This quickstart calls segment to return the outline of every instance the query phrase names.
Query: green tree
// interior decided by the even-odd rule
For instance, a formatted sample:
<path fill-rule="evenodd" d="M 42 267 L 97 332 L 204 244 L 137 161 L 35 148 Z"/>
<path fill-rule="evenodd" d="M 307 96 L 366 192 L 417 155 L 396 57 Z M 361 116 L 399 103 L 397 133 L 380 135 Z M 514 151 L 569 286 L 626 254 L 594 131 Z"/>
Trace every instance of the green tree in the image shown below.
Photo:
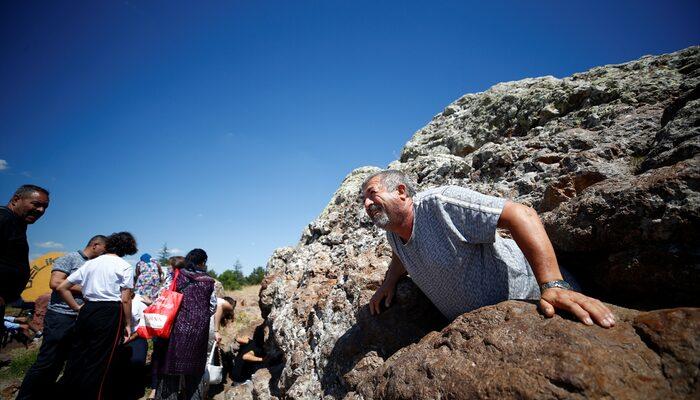
<path fill-rule="evenodd" d="M 242 272 L 242 263 L 237 259 L 233 266 L 233 270 L 227 270 L 221 273 L 218 277 L 218 279 L 222 284 L 226 290 L 237 290 L 241 288 L 246 285 L 246 281 L 245 277 Z"/>
<path fill-rule="evenodd" d="M 165 265 L 164 266 L 169 264 L 169 259 L 171 255 L 170 251 L 167 246 L 167 243 L 164 243 L 163 246 L 159 252 L 158 256 L 159 256 L 158 261 L 161 265 Z"/>
<path fill-rule="evenodd" d="M 249 285 L 256 285 L 261 283 L 264 278 L 266 272 L 264 267 L 259 266 L 255 268 L 254 268 L 252 272 L 246 277 L 246 280 Z"/>
<path fill-rule="evenodd" d="M 210 269 L 211 270 L 207 270 L 207 274 L 211 277 L 218 280 L 218 277 L 215 271 Z"/>

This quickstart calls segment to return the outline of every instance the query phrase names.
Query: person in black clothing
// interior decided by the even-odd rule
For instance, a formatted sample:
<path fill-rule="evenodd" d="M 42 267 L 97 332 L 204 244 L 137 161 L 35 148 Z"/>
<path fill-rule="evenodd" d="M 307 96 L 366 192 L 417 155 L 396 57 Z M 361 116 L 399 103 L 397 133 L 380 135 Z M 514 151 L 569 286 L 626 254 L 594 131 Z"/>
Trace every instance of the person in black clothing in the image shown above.
<path fill-rule="evenodd" d="M 6 207 L 0 206 L 0 317 L 4 318 L 5 310 L 5 305 L 18 299 L 25 288 L 30 276 L 29 256 L 29 247 L 26 235 L 27 225 L 35 223 L 45 212 L 49 205 L 49 192 L 41 187 L 33 185 L 23 185 L 17 189 Z M 4 334 L 4 327 L 0 327 L 0 334 Z"/>
<path fill-rule="evenodd" d="M 42 343 L 36 361 L 26 373 L 18 394 L 15 400 L 46 399 L 51 397 L 51 393 L 55 393 L 55 383 L 69 355 L 73 341 L 73 329 L 78 313 L 70 308 L 55 290 L 68 276 L 77 270 L 88 260 L 93 259 L 103 254 L 106 249 L 106 237 L 102 235 L 96 235 L 90 239 L 85 249 L 69 253 L 59 258 L 53 263 L 49 287 L 53 290 L 46 314 Z M 76 290 L 73 294 L 79 305 L 83 303 L 81 290 Z"/>

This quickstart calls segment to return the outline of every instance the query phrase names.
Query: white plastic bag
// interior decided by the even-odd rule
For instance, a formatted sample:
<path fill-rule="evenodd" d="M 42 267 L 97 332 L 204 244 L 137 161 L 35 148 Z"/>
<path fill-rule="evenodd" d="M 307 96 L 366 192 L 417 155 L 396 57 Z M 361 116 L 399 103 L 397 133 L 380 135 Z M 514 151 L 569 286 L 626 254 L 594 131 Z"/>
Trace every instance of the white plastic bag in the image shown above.
<path fill-rule="evenodd" d="M 221 383 L 223 378 L 223 366 L 219 365 L 215 365 L 214 358 L 215 352 L 219 351 L 218 343 L 214 343 L 208 357 L 207 362 L 207 368 L 208 380 L 210 384 L 216 385 Z M 219 364 L 221 364 L 221 357 L 219 357 Z"/>

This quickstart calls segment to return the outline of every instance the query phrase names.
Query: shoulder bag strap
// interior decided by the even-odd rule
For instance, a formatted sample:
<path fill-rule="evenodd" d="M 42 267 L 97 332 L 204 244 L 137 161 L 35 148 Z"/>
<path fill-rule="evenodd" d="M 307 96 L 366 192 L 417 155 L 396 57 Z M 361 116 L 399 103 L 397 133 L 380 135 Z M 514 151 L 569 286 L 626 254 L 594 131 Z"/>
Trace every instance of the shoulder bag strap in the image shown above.
<path fill-rule="evenodd" d="M 176 291 L 176 285 L 178 276 L 180 271 L 179 268 L 176 268 L 174 274 L 173 279 L 171 283 L 170 290 L 172 291 Z"/>

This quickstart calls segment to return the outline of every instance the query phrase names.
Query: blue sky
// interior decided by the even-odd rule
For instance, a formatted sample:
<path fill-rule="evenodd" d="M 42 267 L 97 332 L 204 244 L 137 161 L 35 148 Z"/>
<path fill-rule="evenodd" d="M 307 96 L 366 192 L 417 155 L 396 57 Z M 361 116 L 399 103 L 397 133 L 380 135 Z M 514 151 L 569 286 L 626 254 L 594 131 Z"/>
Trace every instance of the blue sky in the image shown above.
<path fill-rule="evenodd" d="M 624 62 L 644 55 L 669 52 L 700 43 L 700 3 L 668 1 L 504 2 L 264 1 L 186 2 L 168 1 L 3 2 L 0 6 L 0 197 L 7 199 L 20 183 L 36 183 L 51 189 L 51 206 L 43 219 L 28 229 L 32 255 L 81 247 L 92 234 L 128 230 L 136 235 L 140 249 L 154 254 L 163 243 L 184 252 L 198 246 L 210 253 L 210 266 L 221 273 L 239 259 L 247 271 L 265 263 L 275 247 L 296 244 L 304 226 L 318 215 L 348 172 L 363 165 L 385 166 L 398 157 L 403 144 L 445 106 L 465 93 L 482 91 L 499 82 L 543 75 L 562 77 L 597 65 Z"/>

